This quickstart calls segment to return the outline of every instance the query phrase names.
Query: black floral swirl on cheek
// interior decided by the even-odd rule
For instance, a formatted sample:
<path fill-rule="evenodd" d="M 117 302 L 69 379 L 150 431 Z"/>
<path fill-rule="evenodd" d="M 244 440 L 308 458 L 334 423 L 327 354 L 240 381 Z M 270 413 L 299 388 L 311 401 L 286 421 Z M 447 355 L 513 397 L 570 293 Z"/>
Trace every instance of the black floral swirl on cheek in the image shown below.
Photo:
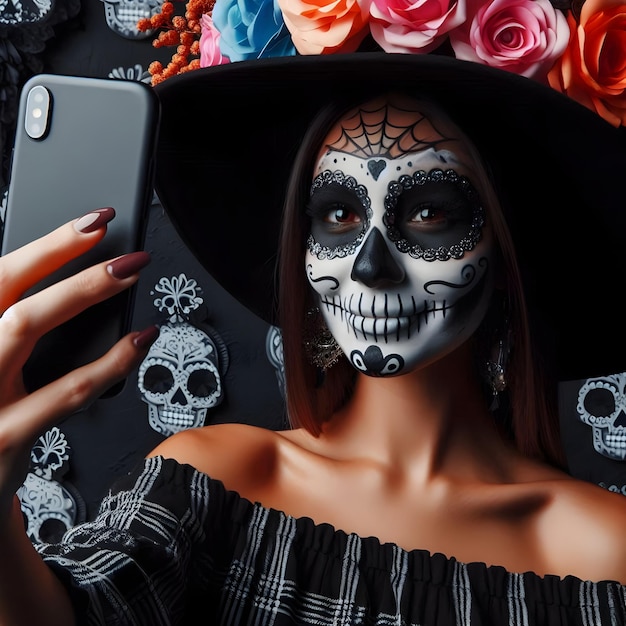
<path fill-rule="evenodd" d="M 311 264 L 307 264 L 307 270 L 309 279 L 312 283 L 316 283 L 324 281 L 329 281 L 335 285 L 329 289 L 333 290 L 338 289 L 339 285 L 339 281 L 335 277 L 329 276 L 322 276 L 318 278 L 313 278 L 312 269 Z"/>
<path fill-rule="evenodd" d="M 424 290 L 430 294 L 435 294 L 435 290 L 431 290 L 431 286 L 436 285 L 441 285 L 454 288 L 463 288 L 469 286 L 474 281 L 477 271 L 473 264 L 466 264 L 461 271 L 461 276 L 465 282 L 460 283 L 456 283 L 440 280 L 432 280 L 424 284 Z M 481 257 L 478 261 L 478 265 L 486 269 L 488 268 L 489 260 L 485 257 Z"/>

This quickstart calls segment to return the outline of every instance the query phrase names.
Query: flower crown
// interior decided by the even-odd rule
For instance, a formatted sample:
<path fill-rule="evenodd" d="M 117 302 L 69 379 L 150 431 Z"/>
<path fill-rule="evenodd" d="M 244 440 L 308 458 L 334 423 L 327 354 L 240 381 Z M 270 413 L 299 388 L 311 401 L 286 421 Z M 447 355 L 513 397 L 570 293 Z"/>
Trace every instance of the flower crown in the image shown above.
<path fill-rule="evenodd" d="M 177 47 L 167 66 L 155 60 L 149 68 L 153 85 L 177 74 L 203 67 L 250 59 L 295 55 L 344 53 L 373 49 L 396 53 L 440 53 L 506 70 L 546 84 L 594 111 L 614 126 L 626 125 L 626 2 L 622 0 L 373 0 L 336 0 L 331 3 L 313 0 L 186 0 L 165 0 L 157 14 L 138 22 L 141 31 L 158 31 L 154 47 Z M 185 8 L 177 15 L 176 4 Z"/>

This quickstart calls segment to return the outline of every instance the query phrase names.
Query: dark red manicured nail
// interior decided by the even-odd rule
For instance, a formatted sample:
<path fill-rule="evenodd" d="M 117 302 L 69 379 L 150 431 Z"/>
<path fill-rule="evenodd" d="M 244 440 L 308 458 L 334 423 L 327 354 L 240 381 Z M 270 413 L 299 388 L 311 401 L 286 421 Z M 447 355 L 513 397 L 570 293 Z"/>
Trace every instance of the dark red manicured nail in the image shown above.
<path fill-rule="evenodd" d="M 138 348 L 145 348 L 151 345 L 156 339 L 159 335 L 160 330 L 158 326 L 151 326 L 137 333 L 133 339 L 134 345 Z"/>
<path fill-rule="evenodd" d="M 112 220 L 115 216 L 115 210 L 110 207 L 106 207 L 88 213 L 77 220 L 74 224 L 75 230 L 82 233 L 90 233 L 97 230 Z"/>
<path fill-rule="evenodd" d="M 137 252 L 129 253 L 110 262 L 107 267 L 108 272 L 116 279 L 124 279 L 130 277 L 149 264 L 151 259 L 149 254 L 144 251 L 139 251 Z"/>

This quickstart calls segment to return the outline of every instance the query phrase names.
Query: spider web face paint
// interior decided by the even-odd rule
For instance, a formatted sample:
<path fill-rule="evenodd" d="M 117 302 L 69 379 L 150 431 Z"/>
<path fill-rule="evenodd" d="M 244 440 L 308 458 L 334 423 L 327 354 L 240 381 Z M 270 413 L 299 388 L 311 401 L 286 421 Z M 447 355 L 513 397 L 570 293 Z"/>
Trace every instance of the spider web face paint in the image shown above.
<path fill-rule="evenodd" d="M 381 157 L 393 159 L 412 153 L 422 152 L 429 149 L 443 150 L 447 144 L 453 145 L 459 141 L 445 135 L 435 128 L 434 124 L 408 101 L 390 103 L 382 99 L 377 99 L 361 106 L 345 116 L 329 133 L 324 143 L 326 149 L 340 153 L 351 154 L 367 161 Z"/>
<path fill-rule="evenodd" d="M 331 131 L 318 160 L 307 212 L 312 220 L 305 265 L 309 282 L 319 297 L 319 305 L 328 326 L 354 367 L 372 376 L 397 375 L 426 364 L 453 350 L 470 337 L 484 316 L 493 287 L 491 264 L 493 245 L 491 232 L 485 226 L 485 213 L 471 179 L 474 174 L 469 153 L 453 131 L 441 132 L 432 119 L 423 114 L 417 105 L 393 105 L 378 99 L 345 116 Z"/>

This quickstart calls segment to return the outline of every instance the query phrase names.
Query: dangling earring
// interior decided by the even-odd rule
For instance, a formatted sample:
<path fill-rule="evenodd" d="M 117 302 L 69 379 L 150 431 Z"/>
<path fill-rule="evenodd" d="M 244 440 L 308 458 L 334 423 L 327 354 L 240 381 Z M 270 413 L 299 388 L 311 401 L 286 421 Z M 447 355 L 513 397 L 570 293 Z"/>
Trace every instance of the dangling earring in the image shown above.
<path fill-rule="evenodd" d="M 487 360 L 486 371 L 486 377 L 492 393 L 492 401 L 490 406 L 490 410 L 496 410 L 499 406 L 499 394 L 503 392 L 507 386 L 506 370 L 510 353 L 510 333 L 505 337 L 497 340 L 493 350 L 493 357 Z"/>
<path fill-rule="evenodd" d="M 304 328 L 304 347 L 310 362 L 324 373 L 338 361 L 343 352 L 326 325 L 320 312 L 319 308 L 315 307 L 307 310 Z"/>
<path fill-rule="evenodd" d="M 506 297 L 502 306 L 501 316 L 496 331 L 496 339 L 492 347 L 486 363 L 485 374 L 486 379 L 492 394 L 490 410 L 497 410 L 500 405 L 500 394 L 506 390 L 508 384 L 507 377 L 507 369 L 512 346 L 512 333 L 510 328 L 507 301 Z"/>

